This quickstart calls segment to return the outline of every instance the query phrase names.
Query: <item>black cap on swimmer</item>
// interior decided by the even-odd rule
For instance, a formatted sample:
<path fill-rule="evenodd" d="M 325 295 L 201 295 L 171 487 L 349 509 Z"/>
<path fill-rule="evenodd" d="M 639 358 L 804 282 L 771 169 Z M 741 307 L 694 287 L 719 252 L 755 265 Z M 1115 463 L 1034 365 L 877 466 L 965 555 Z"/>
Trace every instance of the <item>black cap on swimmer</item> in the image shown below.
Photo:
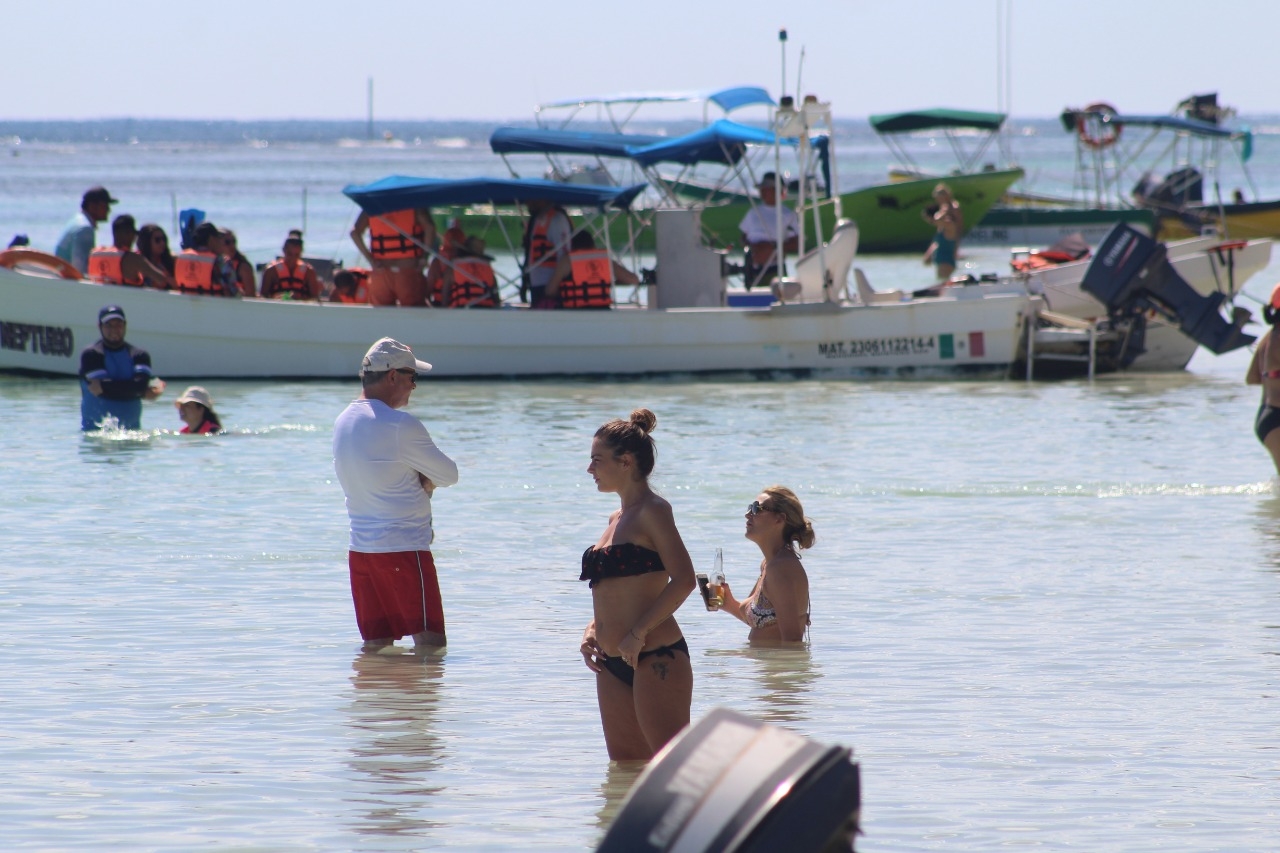
<path fill-rule="evenodd" d="M 98 320 L 99 325 L 114 319 L 125 321 L 125 315 L 123 309 L 117 305 L 107 305 L 102 308 L 99 313 Z"/>

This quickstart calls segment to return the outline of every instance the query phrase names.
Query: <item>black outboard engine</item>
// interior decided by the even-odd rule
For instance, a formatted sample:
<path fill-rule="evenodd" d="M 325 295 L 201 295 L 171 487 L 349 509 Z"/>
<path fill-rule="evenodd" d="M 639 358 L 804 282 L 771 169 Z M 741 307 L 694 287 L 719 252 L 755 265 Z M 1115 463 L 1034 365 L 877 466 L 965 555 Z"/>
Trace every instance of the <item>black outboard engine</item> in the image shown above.
<path fill-rule="evenodd" d="M 783 729 L 773 727 L 727 709 L 717 708 L 680 734 L 638 777 L 598 849 L 598 853 L 653 853 L 682 850 L 704 853 L 830 853 L 851 851 L 858 826 L 860 803 L 859 769 L 848 748 L 823 746 Z"/>
<path fill-rule="evenodd" d="M 1242 326 L 1252 318 L 1244 308 L 1235 308 L 1230 323 L 1221 315 L 1220 308 L 1226 298 L 1220 291 L 1205 296 L 1197 292 L 1176 272 L 1168 261 L 1165 246 L 1125 224 L 1117 224 L 1100 245 L 1080 287 L 1105 305 L 1113 321 L 1142 314 L 1152 309 L 1177 323 L 1184 333 L 1218 355 L 1251 344 L 1256 338 L 1242 332 Z"/>

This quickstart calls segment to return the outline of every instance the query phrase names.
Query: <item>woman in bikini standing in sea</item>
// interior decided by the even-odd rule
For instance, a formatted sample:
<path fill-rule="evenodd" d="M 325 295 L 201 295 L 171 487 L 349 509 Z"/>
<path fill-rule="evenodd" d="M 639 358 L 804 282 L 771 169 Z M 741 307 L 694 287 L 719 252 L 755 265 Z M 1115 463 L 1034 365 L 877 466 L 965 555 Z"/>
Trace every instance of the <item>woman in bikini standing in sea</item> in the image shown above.
<path fill-rule="evenodd" d="M 1269 302 L 1263 309 L 1264 319 L 1270 327 L 1258 342 L 1246 375 L 1246 383 L 1250 385 L 1261 385 L 1263 389 L 1261 405 L 1255 419 L 1255 433 L 1258 439 L 1270 453 L 1280 476 L 1280 348 L 1274 340 L 1275 325 L 1280 318 L 1280 284 L 1273 289 Z"/>
<path fill-rule="evenodd" d="M 647 478 L 654 465 L 653 431 L 657 416 L 644 408 L 635 410 L 627 422 L 616 418 L 600 427 L 593 438 L 589 469 L 599 491 L 619 494 L 621 501 L 595 546 L 583 553 L 581 580 L 588 581 L 592 592 L 594 618 L 585 630 L 580 649 L 587 667 L 596 673 L 597 695 L 607 750 L 612 760 L 648 760 L 689 722 L 693 679 L 688 647 L 673 615 L 696 586 L 693 565 L 675 524 L 670 504 L 651 490 Z"/>
<path fill-rule="evenodd" d="M 727 582 L 723 587 L 723 609 L 750 626 L 749 642 L 773 643 L 802 641 L 809 623 L 810 611 L 809 581 L 797 551 L 812 547 L 815 537 L 811 522 L 804 514 L 802 505 L 793 491 L 782 486 L 769 486 L 748 507 L 745 520 L 745 536 L 759 547 L 763 555 L 759 577 L 749 596 L 741 601 L 734 598 Z"/>

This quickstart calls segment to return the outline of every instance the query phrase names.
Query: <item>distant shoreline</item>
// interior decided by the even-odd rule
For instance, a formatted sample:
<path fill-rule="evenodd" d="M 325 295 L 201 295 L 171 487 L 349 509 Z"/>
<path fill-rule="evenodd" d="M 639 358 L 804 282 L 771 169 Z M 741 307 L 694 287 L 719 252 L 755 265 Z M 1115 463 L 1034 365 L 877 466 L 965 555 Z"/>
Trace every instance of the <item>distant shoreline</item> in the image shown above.
<path fill-rule="evenodd" d="M 269 144 L 292 143 L 332 143 L 343 139 L 377 143 L 389 139 L 412 142 L 460 138 L 472 142 L 486 142 L 495 127 L 504 126 L 534 126 L 528 117 L 503 120 L 375 120 L 371 137 L 367 120 L 307 119 L 238 120 L 158 119 L 88 119 L 12 120 L 0 119 L 0 146 L 14 147 L 26 144 L 111 143 L 125 144 L 190 143 L 222 144 L 265 142 Z M 680 133 L 695 129 L 702 124 L 698 119 L 676 119 L 664 121 L 635 121 L 629 129 L 637 132 Z M 1061 134 L 1059 117 L 1013 117 L 1006 124 L 1006 129 L 1030 129 L 1037 133 Z M 1280 115 L 1239 116 L 1236 123 L 1251 126 L 1256 134 L 1280 134 Z M 874 134 L 864 116 L 836 119 L 836 127 L 841 136 L 873 138 Z M 582 121 L 575 124 L 578 129 L 610 130 L 606 123 Z"/>

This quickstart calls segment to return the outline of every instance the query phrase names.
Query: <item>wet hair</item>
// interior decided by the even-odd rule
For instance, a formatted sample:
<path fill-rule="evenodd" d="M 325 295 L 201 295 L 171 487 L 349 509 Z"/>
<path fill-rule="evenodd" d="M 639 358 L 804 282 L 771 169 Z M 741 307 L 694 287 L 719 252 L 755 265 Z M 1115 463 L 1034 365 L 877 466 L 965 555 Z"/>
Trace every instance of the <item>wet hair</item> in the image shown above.
<path fill-rule="evenodd" d="M 571 239 L 570 249 L 578 251 L 587 250 L 596 248 L 594 237 L 590 232 L 585 229 L 574 234 Z"/>
<path fill-rule="evenodd" d="M 651 434 L 656 425 L 656 415 L 646 408 L 638 408 L 631 413 L 629 421 L 614 419 L 607 422 L 597 430 L 594 437 L 602 440 L 612 449 L 615 458 L 629 452 L 635 457 L 638 469 L 643 478 L 647 478 L 654 467 L 655 455 L 655 446 Z"/>
<path fill-rule="evenodd" d="M 815 535 L 811 520 L 804 515 L 803 508 L 797 495 L 790 489 L 780 485 L 773 485 L 764 489 L 763 493 L 768 495 L 768 509 L 782 514 L 784 518 L 783 540 L 788 544 L 794 543 L 799 549 L 810 549 L 814 543 Z"/>
<path fill-rule="evenodd" d="M 222 425 L 219 418 L 215 412 L 202 404 L 197 402 L 196 404 L 199 405 L 203 413 L 202 418 L 203 421 L 211 421 L 218 429 L 222 429 Z"/>

